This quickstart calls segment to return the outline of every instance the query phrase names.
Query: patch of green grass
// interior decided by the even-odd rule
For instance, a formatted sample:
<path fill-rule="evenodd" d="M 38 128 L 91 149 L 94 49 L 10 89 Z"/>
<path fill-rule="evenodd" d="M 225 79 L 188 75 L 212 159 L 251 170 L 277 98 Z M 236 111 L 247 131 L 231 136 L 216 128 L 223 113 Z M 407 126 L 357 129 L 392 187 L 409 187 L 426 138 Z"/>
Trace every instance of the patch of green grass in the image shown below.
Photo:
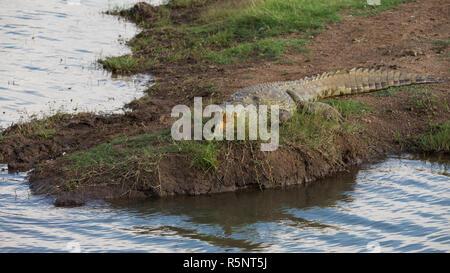
<path fill-rule="evenodd" d="M 323 153 L 327 153 L 331 159 L 338 159 L 340 151 L 335 147 L 335 138 L 339 135 L 345 135 L 349 137 L 355 134 L 358 134 L 365 130 L 364 125 L 347 122 L 341 123 L 333 119 L 329 119 L 321 112 L 311 113 L 305 110 L 294 113 L 293 117 L 288 122 L 280 124 L 280 145 L 295 145 L 293 146 L 303 145 L 320 151 Z"/>
<path fill-rule="evenodd" d="M 427 87 L 424 85 L 417 84 L 413 84 L 413 85 L 402 86 L 390 87 L 386 89 L 380 90 L 372 93 L 374 97 L 380 98 L 385 97 L 389 97 L 395 94 L 400 91 L 409 92 L 419 92 L 426 91 Z"/>
<path fill-rule="evenodd" d="M 400 145 L 400 150 L 403 151 L 404 151 L 405 146 L 407 146 L 407 138 L 404 138 L 399 131 L 398 133 L 397 131 L 397 134 L 394 140 L 394 142 Z"/>
<path fill-rule="evenodd" d="M 437 104 L 441 105 L 441 106 L 445 111 L 450 112 L 450 106 L 446 99 L 447 98 L 444 98 L 441 100 L 432 99 L 432 102 Z"/>
<path fill-rule="evenodd" d="M 339 111 L 342 115 L 347 116 L 354 114 L 362 114 L 366 112 L 372 112 L 374 111 L 372 107 L 368 105 L 361 102 L 349 100 L 329 99 L 328 99 L 324 101 L 324 102 L 332 106 Z"/>
<path fill-rule="evenodd" d="M 220 144 L 216 142 L 204 141 L 183 141 L 175 144 L 178 149 L 176 150 L 179 152 L 192 155 L 191 165 L 199 168 L 204 171 L 214 171 L 219 167 L 220 162 L 217 158 L 221 148 Z"/>
<path fill-rule="evenodd" d="M 290 121 L 280 125 L 280 143 L 294 143 L 302 145 L 306 145 L 313 148 L 327 147 L 332 141 L 334 136 L 333 132 L 340 127 L 337 122 L 331 120 L 327 120 L 321 113 L 313 114 L 303 111 L 301 112 L 295 112 Z"/>
<path fill-rule="evenodd" d="M 60 112 L 54 113 L 54 115 L 41 118 L 37 118 L 34 116 L 32 116 L 30 121 L 18 123 L 16 126 L 17 129 L 7 133 L 7 134 L 3 133 L 3 137 L 12 137 L 16 134 L 19 134 L 25 137 L 30 138 L 39 138 L 50 139 L 54 137 L 57 133 L 55 127 L 56 123 L 68 117 L 68 114 L 64 114 Z"/>
<path fill-rule="evenodd" d="M 133 52 L 136 52 L 145 49 L 145 47 L 153 41 L 152 37 L 147 36 L 143 36 L 145 37 L 139 38 L 135 37 L 132 39 L 127 43 L 131 48 Z"/>
<path fill-rule="evenodd" d="M 114 57 L 110 57 L 103 59 L 97 61 L 102 64 L 104 68 L 109 70 L 114 73 L 123 74 L 128 74 L 135 73 L 139 71 L 147 71 L 153 68 L 159 64 L 159 58 L 153 58 L 149 56 L 136 57 L 129 55 Z M 172 57 L 176 57 L 173 54 Z"/>
<path fill-rule="evenodd" d="M 378 98 L 387 97 L 389 97 L 397 93 L 401 89 L 398 87 L 389 87 L 389 88 L 372 93 L 374 94 L 372 95 Z"/>
<path fill-rule="evenodd" d="M 132 57 L 134 56 L 128 55 L 123 55 L 125 56 L 113 57 L 109 57 L 105 59 L 99 61 L 103 66 L 105 68 L 115 73 L 125 73 L 123 74 L 130 73 L 136 71 L 139 65 L 139 59 Z"/>
<path fill-rule="evenodd" d="M 147 161 L 150 166 L 158 158 L 171 153 L 178 153 L 187 154 L 191 159 L 192 166 L 197 167 L 204 171 L 215 171 L 220 163 L 217 156 L 220 151 L 220 146 L 217 142 L 199 141 L 173 141 L 170 134 L 170 129 L 153 134 L 145 134 L 134 136 L 124 136 L 116 138 L 107 143 L 104 143 L 87 150 L 79 151 L 71 154 L 66 157 L 71 163 L 68 169 L 75 170 L 102 169 L 107 172 L 108 171 L 133 168 L 133 164 L 141 164 Z"/>
<path fill-rule="evenodd" d="M 62 180 L 61 183 L 63 187 L 69 191 L 69 192 L 74 190 L 77 189 L 80 183 L 79 183 L 80 181 L 76 179 L 73 179 L 69 180 Z"/>
<path fill-rule="evenodd" d="M 347 9 L 373 13 L 393 7 L 405 1 L 395 0 L 383 0 L 381 6 L 374 8 L 369 7 L 365 1 L 357 0 L 245 0 L 242 1 L 173 0 L 167 5 L 160 6 L 155 10 L 156 14 L 148 21 L 143 18 L 130 18 L 152 31 L 141 33 L 131 40 L 129 44 L 134 53 L 145 52 L 145 54 L 134 54 L 135 58 L 128 56 L 116 58 L 108 58 L 102 61 L 105 67 L 119 73 L 129 73 L 154 67 L 150 62 L 169 63 L 185 62 L 194 60 L 198 62 L 205 61 L 221 64 L 227 64 L 235 62 L 262 59 L 272 59 L 276 60 L 289 49 L 304 52 L 306 41 L 322 31 L 321 27 L 329 23 L 341 19 L 340 14 Z M 128 18 L 133 17 L 131 10 L 118 9 L 108 13 L 121 15 Z M 173 20 L 173 15 L 177 18 L 184 12 L 191 13 L 197 13 L 191 20 Z M 145 58 L 145 61 L 138 62 L 134 59 Z M 296 33 L 293 39 L 291 33 Z"/>
<path fill-rule="evenodd" d="M 246 1 L 233 5 L 225 3 L 217 6 L 213 5 L 205 12 L 201 16 L 204 22 L 210 22 L 214 18 L 220 18 L 217 23 L 226 24 L 238 38 L 261 37 L 268 37 L 291 33 L 301 30 L 313 33 L 322 26 L 326 24 L 340 19 L 339 12 L 349 8 L 363 10 L 372 11 L 373 9 L 367 5 L 365 1 L 353 0 L 328 0 L 324 1 L 312 0 L 257 0 L 253 1 Z M 394 7 L 404 1 L 400 0 L 384 0 L 381 5 L 375 10 L 378 11 Z"/>
<path fill-rule="evenodd" d="M 450 40 L 446 39 L 448 40 L 434 40 L 432 43 L 437 46 L 439 46 L 446 47 L 450 45 Z"/>
<path fill-rule="evenodd" d="M 40 128 L 35 131 L 34 132 L 34 136 L 35 136 L 47 139 L 53 138 L 56 134 L 56 130 L 52 128 Z"/>
<path fill-rule="evenodd" d="M 175 7 L 191 7 L 197 5 L 203 5 L 209 1 L 207 0 L 170 0 L 169 3 L 170 6 Z"/>
<path fill-rule="evenodd" d="M 143 134 L 136 136 L 131 137 L 127 136 L 123 136 L 114 139 L 110 141 L 112 145 L 119 145 L 126 148 L 133 149 L 141 149 L 146 147 L 150 145 L 154 145 L 162 143 L 167 142 L 171 139 L 170 134 L 170 129 L 166 129 L 161 131 L 154 134 Z"/>
<path fill-rule="evenodd" d="M 288 1 L 276 0 L 258 0 L 254 1 L 243 1 L 234 4 L 224 3 L 210 6 L 200 16 L 200 22 L 217 22 L 216 26 L 207 23 L 203 30 L 201 26 L 196 26 L 197 33 L 216 31 L 215 36 L 222 40 L 220 44 L 228 45 L 226 49 L 215 53 L 223 57 L 245 58 L 256 55 L 265 58 L 274 58 L 285 52 L 286 48 L 294 46 L 298 51 L 304 51 L 304 42 L 300 39 L 297 45 L 269 38 L 297 32 L 305 32 L 302 37 L 310 37 L 320 32 L 320 27 L 340 19 L 338 13 L 348 8 L 361 9 L 370 9 L 363 1 L 347 0 L 330 0 L 326 1 L 308 0 L 292 0 Z M 380 11 L 394 6 L 402 1 L 396 0 L 387 0 L 376 10 Z M 218 57 L 218 63 L 224 63 L 223 58 Z M 222 41 L 224 36 L 228 42 Z M 233 62 L 231 60 L 225 63 Z"/>
<path fill-rule="evenodd" d="M 110 142 L 101 144 L 86 150 L 74 152 L 66 157 L 71 163 L 71 169 L 104 168 L 116 168 L 119 166 L 125 167 L 131 159 L 138 159 L 139 158 L 143 160 L 148 157 L 157 153 L 159 148 L 161 153 L 165 147 L 160 145 L 162 143 L 169 143 L 170 135 L 170 130 L 163 130 L 154 134 L 143 134 L 135 136 L 123 136 L 112 139 Z"/>
<path fill-rule="evenodd" d="M 425 134 L 420 135 L 417 139 L 416 144 L 419 149 L 424 152 L 441 152 L 450 153 L 450 122 L 450 121 L 432 124 L 429 132 Z"/>
<path fill-rule="evenodd" d="M 432 97 L 430 92 L 426 90 L 417 90 L 408 97 L 408 101 L 413 105 L 410 110 L 413 111 L 425 112 L 429 112 L 433 114 L 437 110 L 437 106 L 438 102 L 434 99 Z"/>
<path fill-rule="evenodd" d="M 144 21 L 145 19 L 140 16 L 140 14 L 135 13 L 131 12 L 131 9 L 126 7 L 125 5 L 119 6 L 121 5 L 117 5 L 104 12 L 104 14 L 120 16 L 136 23 L 140 23 Z"/>
<path fill-rule="evenodd" d="M 231 47 L 219 52 L 211 51 L 209 56 L 207 58 L 214 62 L 223 64 L 228 63 L 232 63 L 244 59 L 277 59 L 286 51 L 288 47 L 292 47 L 298 49 L 296 50 L 301 50 L 302 46 L 308 42 L 304 40 L 284 39 L 271 39 L 267 38 L 253 42 L 241 43 L 235 46 Z"/>
<path fill-rule="evenodd" d="M 296 32 L 300 30 L 307 31 L 311 31 L 317 29 L 326 24 L 340 19 L 338 13 L 349 8 L 365 10 L 374 10 L 367 5 L 365 1 L 353 0 L 329 0 L 325 1 L 311 0 L 256 0 L 252 1 L 229 1 L 209 6 L 206 11 L 200 14 L 201 22 L 211 22 L 216 19 L 217 24 L 224 25 L 234 33 L 235 38 L 245 40 L 251 37 L 269 37 Z M 385 0 L 380 7 L 375 10 L 379 11 L 396 6 L 403 1 L 399 0 Z"/>
<path fill-rule="evenodd" d="M 129 150 L 120 149 L 116 147 L 110 143 L 104 143 L 85 151 L 78 151 L 67 156 L 67 160 L 68 159 L 73 162 L 73 167 L 84 169 L 91 167 L 107 167 L 111 168 L 116 166 L 123 162 L 124 158 L 131 155 L 131 151 Z"/>

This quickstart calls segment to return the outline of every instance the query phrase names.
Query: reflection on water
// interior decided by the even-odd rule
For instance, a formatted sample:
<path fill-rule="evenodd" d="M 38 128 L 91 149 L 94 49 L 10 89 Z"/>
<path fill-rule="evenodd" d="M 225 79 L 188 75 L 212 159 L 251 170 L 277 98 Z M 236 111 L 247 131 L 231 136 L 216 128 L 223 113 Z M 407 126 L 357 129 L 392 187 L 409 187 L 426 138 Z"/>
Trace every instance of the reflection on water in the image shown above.
<path fill-rule="evenodd" d="M 28 117 L 33 114 L 50 113 L 61 110 L 70 112 L 95 111 L 118 112 L 124 104 L 141 95 L 149 76 L 140 75 L 129 77 L 111 78 L 111 74 L 100 68 L 96 61 L 99 57 L 127 54 L 131 50 L 123 43 L 137 33 L 136 25 L 120 20 L 114 16 L 103 15 L 101 12 L 116 6 L 129 6 L 138 0 L 110 0 L 106 1 L 96 0 L 48 0 L 44 1 L 24 0 L 13 1 L 2 1 L 0 11 L 0 128 Z"/>
<path fill-rule="evenodd" d="M 0 176 L 0 251 L 67 251 L 67 243 L 75 241 L 80 243 L 82 251 L 92 252 L 96 251 L 203 252 L 243 251 L 308 252 L 334 251 L 339 252 L 366 252 L 368 243 L 379 242 L 382 252 L 450 251 L 450 233 L 448 226 L 450 219 L 450 209 L 449 160 L 421 160 L 410 157 L 394 158 L 342 175 L 306 186 L 293 187 L 283 190 L 273 190 L 230 193 L 196 197 L 182 197 L 134 202 L 117 202 L 113 203 L 93 202 L 81 208 L 54 208 L 49 197 L 31 195 L 24 174 L 8 174 L 5 166 Z"/>

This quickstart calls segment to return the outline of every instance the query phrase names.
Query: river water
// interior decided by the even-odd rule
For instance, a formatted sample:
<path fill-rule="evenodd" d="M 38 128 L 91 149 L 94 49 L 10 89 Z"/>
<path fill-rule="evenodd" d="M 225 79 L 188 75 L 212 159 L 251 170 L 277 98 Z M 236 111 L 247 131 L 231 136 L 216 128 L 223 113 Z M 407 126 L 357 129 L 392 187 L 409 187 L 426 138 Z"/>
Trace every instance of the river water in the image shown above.
<path fill-rule="evenodd" d="M 93 252 L 134 251 L 155 252 L 365 252 L 450 252 L 450 179 L 448 158 L 422 159 L 407 155 L 387 159 L 307 186 L 299 186 L 280 190 L 253 191 L 194 197 L 182 197 L 134 202 L 91 202 L 80 208 L 55 208 L 51 197 L 31 194 L 25 173 L 8 173 L 7 165 L 0 165 L 0 252 L 65 252 L 70 251 Z M 17 0 L 1 2 L 0 11 L 0 123 L 3 127 L 37 113 L 50 113 L 57 110 L 74 111 L 86 110 L 109 112 L 119 111 L 123 104 L 141 95 L 148 76 L 137 76 L 129 78 L 114 78 L 95 63 L 100 56 L 119 55 L 130 51 L 122 43 L 133 36 L 137 30 L 134 25 L 100 13 L 106 9 L 136 2 L 131 0 L 102 1 L 98 0 L 51 0 L 45 1 Z"/>
<path fill-rule="evenodd" d="M 110 8 L 126 6 L 135 1 L 127 0 L 48 0 L 44 1 L 26 0 L 16 0 L 12 1 L 2 1 L 0 11 L 0 129 L 20 120 L 26 120 L 34 115 L 50 114 L 59 111 L 73 112 L 90 111 L 110 113 L 119 112 L 125 103 L 141 96 L 149 76 L 140 75 L 112 78 L 111 74 L 102 69 L 96 61 L 102 57 L 126 54 L 131 51 L 124 43 L 136 34 L 138 30 L 134 24 L 120 20 L 116 17 L 100 13 Z"/>
<path fill-rule="evenodd" d="M 31 195 L 25 173 L 9 174 L 5 165 L 0 175 L 0 252 L 65 252 L 71 250 L 86 252 L 140 251 L 153 252 L 343 252 L 450 252 L 450 210 L 449 159 L 422 160 L 407 156 L 390 158 L 382 162 L 365 166 L 352 172 L 305 186 L 299 186 L 286 189 L 218 194 L 212 196 L 182 197 L 134 202 L 109 203 L 96 201 L 78 208 L 55 208 L 50 197 Z"/>

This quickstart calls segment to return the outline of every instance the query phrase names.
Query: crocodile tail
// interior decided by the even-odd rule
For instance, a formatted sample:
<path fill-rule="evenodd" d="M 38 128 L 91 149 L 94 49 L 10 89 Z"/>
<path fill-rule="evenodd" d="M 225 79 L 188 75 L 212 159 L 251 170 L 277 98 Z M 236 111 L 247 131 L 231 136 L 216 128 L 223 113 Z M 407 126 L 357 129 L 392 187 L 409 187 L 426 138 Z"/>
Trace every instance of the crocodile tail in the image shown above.
<path fill-rule="evenodd" d="M 437 83 L 449 81 L 450 79 L 438 79 L 417 74 L 388 70 L 380 70 L 356 68 L 347 71 L 339 71 L 331 73 L 326 73 L 313 79 L 317 83 L 314 85 L 322 87 L 320 96 L 322 98 L 348 94 L 363 93 L 384 89 L 391 87 L 425 83 Z"/>
<path fill-rule="evenodd" d="M 433 77 L 428 77 L 421 83 L 439 83 L 446 82 L 450 81 L 450 78 L 440 78 L 436 79 Z M 416 81 L 416 83 L 420 83 L 422 82 Z"/>

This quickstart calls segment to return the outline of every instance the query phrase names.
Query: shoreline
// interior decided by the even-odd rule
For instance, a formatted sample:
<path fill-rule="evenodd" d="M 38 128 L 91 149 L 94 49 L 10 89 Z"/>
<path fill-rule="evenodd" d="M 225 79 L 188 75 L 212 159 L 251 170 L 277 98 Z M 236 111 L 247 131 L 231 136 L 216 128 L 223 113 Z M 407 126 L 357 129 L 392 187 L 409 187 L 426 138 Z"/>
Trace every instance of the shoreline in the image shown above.
<path fill-rule="evenodd" d="M 319 73 L 360 66 L 389 68 L 394 67 L 407 72 L 428 72 L 437 77 L 446 75 L 448 68 L 448 44 L 434 42 L 448 39 L 448 22 L 438 17 L 445 9 L 435 9 L 441 4 L 419 1 L 355 20 L 353 16 L 346 16 L 344 20 L 325 25 L 321 34 L 316 33 L 307 46 L 303 43 L 300 51 L 288 42 L 283 54 L 255 60 L 251 54 L 242 62 L 222 64 L 209 60 L 181 59 L 162 66 L 160 61 L 136 67 L 124 73 L 152 71 L 159 79 L 144 97 L 127 105 L 132 111 L 124 115 L 100 116 L 88 114 L 63 114 L 46 119 L 9 127 L 0 139 L 0 162 L 8 162 L 12 171 L 36 167 L 30 177 L 30 185 L 34 193 L 54 195 L 56 206 L 77 206 L 91 199 L 140 198 L 208 194 L 253 188 L 261 189 L 309 183 L 355 166 L 372 159 L 403 152 L 438 153 L 449 154 L 448 148 L 430 145 L 439 137 L 447 146 L 450 95 L 448 84 L 413 85 L 388 89 L 371 93 L 334 98 L 324 101 L 339 109 L 346 121 L 341 125 L 326 121 L 315 115 L 302 115 L 281 130 L 285 141 L 277 151 L 269 153 L 260 152 L 256 142 L 211 143 L 203 141 L 197 144 L 175 143 L 160 131 L 171 125 L 170 110 L 173 105 L 184 103 L 191 105 L 193 96 L 202 96 L 218 103 L 239 88 L 267 81 L 292 80 Z M 159 9 L 140 6 L 131 9 L 148 25 L 144 31 L 146 39 L 162 37 L 158 29 L 148 28 L 162 20 L 154 15 Z M 203 6 L 176 7 L 172 24 L 176 27 L 191 23 L 193 18 L 185 16 L 194 10 L 201 11 L 217 2 L 211 1 Z M 137 64 L 149 60 L 145 52 L 155 49 L 150 45 L 146 46 L 135 39 L 131 44 Z M 392 27 L 391 32 L 376 36 L 385 22 Z M 411 13 L 420 23 L 404 26 L 399 24 L 411 20 Z M 53 129 L 55 133 L 51 138 L 41 133 Z M 399 41 L 392 39 L 401 34 L 407 37 Z M 438 29 L 436 38 L 429 30 Z M 177 36 L 169 30 L 167 34 Z"/>

